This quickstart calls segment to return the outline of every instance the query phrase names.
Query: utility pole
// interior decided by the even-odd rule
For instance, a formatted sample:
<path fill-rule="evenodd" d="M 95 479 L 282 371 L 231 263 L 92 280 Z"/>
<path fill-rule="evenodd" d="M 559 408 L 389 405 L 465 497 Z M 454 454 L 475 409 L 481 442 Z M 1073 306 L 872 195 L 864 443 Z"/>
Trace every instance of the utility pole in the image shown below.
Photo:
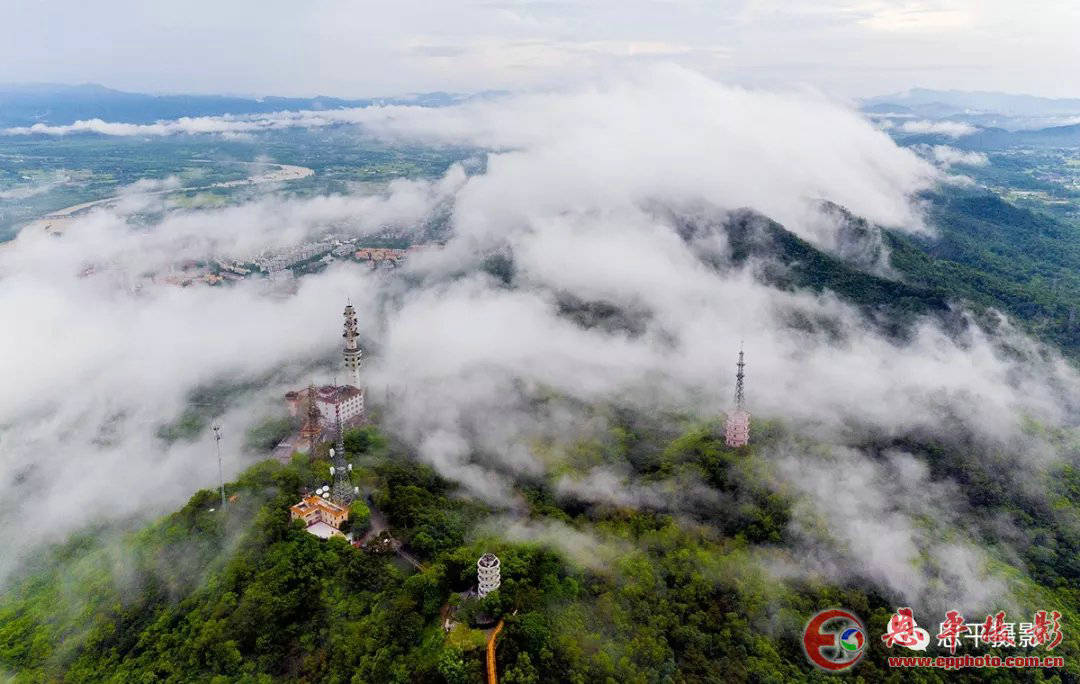
<path fill-rule="evenodd" d="M 224 513 L 226 506 L 226 502 L 223 477 L 222 459 L 220 446 L 221 434 L 221 425 L 216 425 L 212 428 L 215 434 L 215 438 L 219 468 L 219 476 L 221 499 L 221 505 L 223 513 Z"/>

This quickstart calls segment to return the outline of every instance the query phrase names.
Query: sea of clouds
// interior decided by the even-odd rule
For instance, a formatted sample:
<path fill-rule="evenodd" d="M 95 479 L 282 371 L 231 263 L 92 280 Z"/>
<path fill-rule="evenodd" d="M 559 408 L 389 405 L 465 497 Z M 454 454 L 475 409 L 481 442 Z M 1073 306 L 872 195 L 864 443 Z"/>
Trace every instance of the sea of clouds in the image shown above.
<path fill-rule="evenodd" d="M 679 410 L 714 417 L 730 405 L 734 356 L 741 343 L 748 352 L 748 406 L 756 415 L 780 417 L 829 449 L 803 453 L 785 446 L 761 454 L 800 502 L 792 529 L 806 551 L 772 564 L 779 574 L 821 572 L 822 548 L 834 549 L 842 572 L 877 583 L 902 599 L 984 606 L 1005 589 L 986 575 L 987 553 L 966 535 L 964 511 L 937 499 L 956 492 L 956 482 L 934 480 L 904 453 L 882 463 L 849 448 L 862 435 L 973 433 L 989 445 L 1016 450 L 1019 472 L 1039 476 L 1062 456 L 1021 429 L 1025 416 L 1056 425 L 1076 424 L 1080 381 L 1063 359 L 1003 324 L 993 338 L 970 324 L 960 334 L 926 318 L 902 342 L 882 335 L 855 309 L 830 294 L 779 290 L 763 284 L 754 266 L 718 268 L 701 255 L 727 253 L 722 230 L 684 239 L 671 223 L 673 214 L 722 222 L 728 212 L 748 208 L 779 221 L 795 234 L 829 250 L 831 217 L 820 213 L 823 199 L 893 229 L 930 234 L 916 196 L 946 179 L 941 169 L 894 142 L 855 111 L 811 93 L 750 91 L 726 86 L 686 70 L 664 67 L 587 88 L 518 95 L 443 108 L 379 107 L 318 116 L 347 118 L 367 135 L 434 145 L 470 145 L 490 150 L 483 173 L 469 174 L 455 165 L 440 179 L 398 181 L 374 193 L 295 199 L 269 196 L 226 209 L 170 210 L 155 226 L 130 225 L 124 205 L 92 211 L 58 237 L 28 231 L 0 252 L 0 371 L 10 387 L 0 400 L 0 492 L 8 502 L 33 498 L 34 506 L 6 507 L 0 527 L 4 572 L 40 540 L 55 541 L 89 521 L 162 513 L 217 478 L 211 437 L 168 445 L 155 436 L 160 425 L 179 416 L 194 388 L 224 381 L 258 386 L 235 397 L 224 416 L 226 468 L 233 475 L 257 457 L 240 450 L 241 433 L 260 418 L 280 413 L 280 393 L 316 373 L 326 382 L 340 342 L 340 310 L 347 297 L 357 306 L 370 359 L 364 373 L 372 397 L 389 396 L 384 424 L 466 492 L 514 515 L 518 502 L 511 485 L 518 476 L 543 477 L 553 466 L 530 448 L 536 438 L 569 440 L 592 429 L 569 402 L 538 410 L 530 398 L 541 391 L 583 404 L 616 401 L 644 410 Z M 276 296 L 257 280 L 221 287 L 179 288 L 138 278 L 181 261 L 289 244 L 332 226 L 363 234 L 390 224 L 408 228 L 448 205 L 453 208 L 447 244 L 418 253 L 393 277 L 341 263 L 301 280 L 294 296 Z M 672 487 L 710 497 L 697 483 L 637 483 L 624 464 L 614 463 L 580 478 L 557 482 L 559 491 L 583 500 L 677 510 Z M 582 326 L 560 309 L 567 296 L 635 312 L 636 330 Z M 900 482 L 940 515 L 942 543 L 927 538 L 918 506 L 885 504 Z M 934 548 L 961 569 L 932 584 L 913 565 Z M 134 134 L 217 131 L 209 123 L 183 119 Z M 876 505 L 858 507 L 858 527 L 833 502 L 852 493 Z M 510 283 L 479 268 L 496 254 L 513 263 Z M 829 322 L 829 333 L 790 326 L 795 315 Z M 274 126 L 269 120 L 216 119 L 212 125 Z M 800 533 L 825 520 L 827 540 Z M 933 150 L 938 163 L 954 162 L 951 152 Z M 523 522 L 512 527 L 519 538 L 534 528 Z"/>

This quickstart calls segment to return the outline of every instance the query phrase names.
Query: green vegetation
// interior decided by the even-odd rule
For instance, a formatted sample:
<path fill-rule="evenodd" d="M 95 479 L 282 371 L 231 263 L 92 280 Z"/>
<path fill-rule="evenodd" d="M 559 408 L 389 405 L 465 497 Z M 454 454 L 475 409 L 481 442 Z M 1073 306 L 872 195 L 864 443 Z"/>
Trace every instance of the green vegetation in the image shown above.
<path fill-rule="evenodd" d="M 892 264 L 912 282 L 970 303 L 980 310 L 996 308 L 1022 322 L 1032 333 L 1055 345 L 1074 358 L 1080 357 L 1080 228 L 1061 223 L 1047 216 L 1013 206 L 989 194 L 956 193 L 932 198 L 930 219 L 941 234 L 931 238 L 919 238 L 893 233 L 889 234 Z"/>
<path fill-rule="evenodd" d="M 358 535 L 382 523 L 424 567 L 419 571 L 400 557 L 357 549 L 341 539 L 319 540 L 289 521 L 288 508 L 305 491 L 330 481 L 325 444 L 313 459 L 297 454 L 288 465 L 260 462 L 227 486 L 227 511 L 214 491 L 198 491 L 182 509 L 140 530 L 88 529 L 25 564 L 0 601 L 0 678 L 17 681 L 482 682 L 486 623 L 506 619 L 497 653 L 502 682 L 747 682 L 836 681 L 808 666 L 798 637 L 809 615 L 827 606 L 845 606 L 866 618 L 870 631 L 867 655 L 854 674 L 861 682 L 944 681 L 937 672 L 890 672 L 879 638 L 897 600 L 869 581 L 843 575 L 779 580 L 761 560 L 791 561 L 798 501 L 774 476 L 760 450 L 788 436 L 782 424 L 756 418 L 753 445 L 735 451 L 724 446 L 718 425 L 678 415 L 643 416 L 611 406 L 579 406 L 609 428 L 603 435 L 570 443 L 537 443 L 529 446 L 552 465 L 547 476 L 521 476 L 513 485 L 513 507 L 494 509 L 468 496 L 371 426 L 344 435 L 354 484 L 368 494 L 352 504 L 349 530 Z M 779 225 L 749 212 L 734 215 L 727 228 L 736 265 L 758 258 L 764 279 L 777 288 L 837 294 L 890 336 L 902 338 L 922 315 L 950 321 L 950 299 L 975 307 L 981 325 L 997 325 L 988 310 L 1001 309 L 1076 359 L 1080 351 L 1080 235 L 1074 225 L 972 190 L 952 190 L 927 197 L 934 237 L 885 232 L 884 245 L 900 280 L 874 274 L 856 260 L 825 254 Z M 0 190 L 50 182 L 56 169 L 75 169 L 63 183 L 18 206 L 23 213 L 94 199 L 133 179 L 178 173 L 210 183 L 236 173 L 235 164 L 196 165 L 195 158 L 251 160 L 260 154 L 318 170 L 284 191 L 294 196 L 347 190 L 351 183 L 437 175 L 467 150 L 387 149 L 344 128 L 271 132 L 247 143 L 195 137 L 155 141 L 107 140 L 90 136 L 11 142 L 14 153 L 0 158 Z M 864 445 L 867 459 L 897 447 L 927 463 L 933 481 L 956 480 L 972 518 L 999 521 L 1020 541 L 1000 549 L 1000 534 L 976 530 L 1021 611 L 1056 609 L 1065 614 L 1064 671 L 950 672 L 950 681 L 1079 681 L 1080 658 L 1080 468 L 1061 464 L 1042 480 L 1015 486 L 1008 454 L 981 452 L 969 435 L 947 442 L 904 433 Z M 601 504 L 558 491 L 556 481 L 609 463 L 624 466 L 638 484 L 692 483 L 710 493 L 694 509 Z M 248 384 L 199 388 L 185 410 L 157 433 L 163 441 L 195 440 Z M 636 334 L 636 312 L 565 297 L 559 310 L 582 325 L 606 325 Z M 502 559 L 502 588 L 481 600 L 463 597 L 475 581 L 475 559 L 489 550 Z M 244 436 L 250 450 L 270 449 L 291 428 L 287 418 L 266 418 Z M 1031 423 L 1026 429 L 1063 454 L 1079 453 L 1076 433 Z M 516 275 L 512 255 L 499 253 L 485 261 L 485 270 L 511 286 Z M 792 317 L 791 327 L 833 333 L 835 322 Z M 844 215 L 856 240 L 876 237 L 866 223 Z M 1017 187 L 1050 193 L 1054 185 L 1044 173 Z M 183 201 L 226 203 L 237 196 L 224 192 Z M 425 228 L 433 235 L 446 227 L 441 217 Z M 108 149 L 125 159 L 123 171 L 109 160 Z M 0 215 L 0 233 L 20 218 Z M 979 173 L 1016 174 L 995 164 Z M 444 634 L 446 617 L 458 623 Z"/>
<path fill-rule="evenodd" d="M 895 606 L 871 585 L 840 577 L 782 582 L 762 569 L 759 553 L 785 554 L 794 500 L 773 484 L 767 463 L 755 457 L 757 448 L 785 437 L 782 425 L 761 421 L 756 447 L 726 449 L 716 427 L 673 416 L 646 417 L 598 407 L 612 426 L 607 435 L 569 447 L 565 474 L 604 458 L 629 462 L 642 481 L 692 477 L 718 492 L 716 507 L 678 516 L 556 497 L 549 483 L 523 480 L 517 487 L 526 507 L 513 521 L 536 533 L 505 537 L 506 515 L 460 496 L 454 486 L 403 453 L 370 427 L 347 435 L 355 482 L 366 482 L 395 537 L 424 562 L 423 571 L 338 540 L 320 541 L 289 522 L 287 510 L 303 487 L 321 485 L 325 463 L 297 456 L 291 465 L 260 462 L 227 486 L 231 507 L 222 516 L 214 491 L 200 491 L 179 511 L 137 533 L 85 532 L 41 557 L 0 601 L 0 668 L 18 681 L 190 681 L 483 682 L 485 634 L 470 623 L 504 617 L 497 655 L 502 682 L 563 682 L 834 681 L 807 665 L 798 638 L 807 617 L 824 606 L 845 605 L 869 621 L 869 651 L 856 672 L 861 681 L 901 681 L 887 666 L 879 636 Z M 1032 546 L 1024 562 L 1039 584 L 1021 584 L 1023 602 L 1065 613 L 1065 642 L 1053 653 L 1066 656 L 1066 671 L 1023 671 L 1026 681 L 1074 680 L 1080 673 L 1080 593 L 1075 548 L 1060 534 L 1044 544 L 1061 550 L 1056 556 Z M 1071 468 L 1055 476 L 1054 511 L 1039 510 L 1017 498 L 992 499 L 992 477 L 971 487 L 972 504 L 986 515 L 1024 511 L 1017 524 L 1031 535 L 1042 529 L 1071 529 L 1052 516 L 1077 516 L 1080 479 Z M 502 587 L 481 601 L 459 596 L 475 582 L 475 561 L 486 550 L 502 559 Z M 906 449 L 940 449 L 935 460 L 945 472 L 980 472 L 948 449 L 911 442 Z M 959 681 L 993 680 L 997 673 L 972 670 L 954 674 Z M 930 671 L 903 674 L 903 681 L 942 681 Z M 441 628 L 450 608 L 457 624 L 448 635 Z M 368 507 L 359 501 L 353 515 L 367 517 Z"/>
<path fill-rule="evenodd" d="M 266 419 L 250 428 L 246 436 L 246 445 L 249 450 L 256 452 L 266 452 L 271 450 L 285 438 L 289 435 L 293 428 L 293 421 L 287 417 L 273 417 Z"/>

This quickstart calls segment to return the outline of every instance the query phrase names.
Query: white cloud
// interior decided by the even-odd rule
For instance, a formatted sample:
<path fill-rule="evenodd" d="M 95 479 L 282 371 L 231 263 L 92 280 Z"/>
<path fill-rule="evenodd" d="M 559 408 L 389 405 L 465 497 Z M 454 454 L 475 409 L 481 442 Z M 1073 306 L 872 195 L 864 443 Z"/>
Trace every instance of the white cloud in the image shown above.
<path fill-rule="evenodd" d="M 457 166 L 442 181 L 397 181 L 379 195 L 264 200 L 215 211 L 173 211 L 155 226 L 129 227 L 117 210 L 101 209 L 77 220 L 60 239 L 28 233 L 0 253 L 0 320 L 20 321 L 20 333 L 0 341 L 0 374 L 20 390 L 0 397 L 0 490 L 8 501 L 32 494 L 57 516 L 45 522 L 10 508 L 0 541 L 13 545 L 93 518 L 171 508 L 196 486 L 214 482 L 209 439 L 166 447 L 152 437 L 158 424 L 178 414 L 190 389 L 223 378 L 272 383 L 263 391 L 238 401 L 225 420 L 234 436 L 310 364 L 337 354 L 340 301 L 351 295 L 374 351 L 364 377 L 374 395 L 393 389 L 385 425 L 415 446 L 417 454 L 474 495 L 508 508 L 517 504 L 508 484 L 519 473 L 543 477 L 555 466 L 531 447 L 539 440 L 571 440 L 590 429 L 579 406 L 612 400 L 646 410 L 674 409 L 711 417 L 730 405 L 733 354 L 743 340 L 748 351 L 748 400 L 755 415 L 783 417 L 809 438 L 841 446 L 861 435 L 972 433 L 1004 452 L 1024 455 L 1017 467 L 1037 473 L 1056 457 L 1051 447 L 1023 438 L 1020 421 L 1029 415 L 1051 424 L 1075 422 L 1080 381 L 1068 364 L 1002 324 L 1011 352 L 970 324 L 964 333 L 947 332 L 932 320 L 917 321 L 904 342 L 882 336 L 857 310 L 829 295 L 775 290 L 758 281 L 754 261 L 740 269 L 727 262 L 725 222 L 744 206 L 773 217 L 812 241 L 827 242 L 818 202 L 827 198 L 877 222 L 919 231 L 923 219 L 913 197 L 939 180 L 941 173 L 846 108 L 814 95 L 732 89 L 683 70 L 657 69 L 628 80 L 439 109 L 387 108 L 364 110 L 366 130 L 391 138 L 493 147 L 484 173 L 469 177 Z M 452 235 L 446 245 L 412 256 L 401 277 L 382 278 L 342 266 L 304 280 L 293 298 L 266 298 L 254 282 L 223 289 L 148 286 L 136 295 L 115 283 L 180 259 L 288 243 L 333 224 L 361 233 L 388 222 L 415 226 L 436 207 L 453 202 Z M 627 472 L 615 465 L 561 485 L 567 493 L 623 505 L 666 491 L 629 482 L 629 500 L 617 485 Z M 564 311 L 565 296 L 615 306 L 633 325 L 583 327 Z M 881 567 L 869 575 L 902 593 L 922 591 L 918 581 Z M 511 285 L 475 270 L 493 254 L 510 255 Z M 227 445 L 230 472 L 243 465 L 233 442 Z M 104 266 L 95 276 L 78 278 L 87 262 Z M 559 398 L 538 408 L 539 395 Z"/>
<path fill-rule="evenodd" d="M 914 121 L 906 121 L 897 126 L 898 130 L 906 133 L 921 134 L 938 134 L 956 138 L 972 134 L 978 131 L 977 127 L 963 122 L 947 121 L 916 120 Z"/>
<path fill-rule="evenodd" d="M 828 576 L 827 581 L 836 581 L 838 575 L 849 574 L 871 580 L 891 593 L 899 602 L 937 611 L 951 609 L 989 611 L 1006 599 L 1006 583 L 990 573 L 991 560 L 979 542 L 969 520 L 973 513 L 964 509 L 966 499 L 957 482 L 931 480 L 926 464 L 909 454 L 893 450 L 878 458 L 845 448 L 813 452 L 788 443 L 766 457 L 773 460 L 785 480 L 800 497 L 792 524 L 796 539 L 791 556 L 774 567 L 779 573 L 816 571 Z M 837 553 L 845 559 L 837 563 Z"/>
<path fill-rule="evenodd" d="M 961 150 L 947 145 L 929 145 L 921 144 L 911 147 L 922 156 L 929 159 L 946 171 L 953 165 L 972 166 L 978 167 L 989 165 L 989 159 L 985 153 Z"/>

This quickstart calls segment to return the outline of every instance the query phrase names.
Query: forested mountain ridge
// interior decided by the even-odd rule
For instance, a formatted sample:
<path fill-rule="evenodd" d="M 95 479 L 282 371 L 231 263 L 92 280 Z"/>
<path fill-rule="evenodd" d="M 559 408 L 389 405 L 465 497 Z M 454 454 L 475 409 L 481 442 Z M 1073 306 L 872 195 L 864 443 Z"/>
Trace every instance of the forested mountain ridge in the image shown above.
<path fill-rule="evenodd" d="M 882 634 L 894 607 L 889 596 L 864 581 L 774 580 L 757 565 L 760 554 L 783 555 L 791 538 L 792 497 L 770 489 L 770 464 L 755 457 L 757 450 L 790 438 L 781 425 L 761 423 L 755 448 L 727 449 L 714 424 L 694 424 L 674 415 L 652 418 L 594 408 L 615 421 L 608 437 L 579 445 L 578 464 L 599 458 L 630 458 L 646 479 L 690 473 L 738 503 L 681 514 L 590 504 L 554 494 L 549 483 L 523 480 L 517 486 L 527 506 L 512 517 L 455 496 L 455 488 L 372 432 L 350 433 L 350 457 L 360 464 L 353 481 L 367 485 L 398 536 L 426 565 L 418 572 L 388 556 L 357 549 L 337 538 L 324 543 L 287 521 L 298 488 L 318 483 L 326 462 L 297 456 L 290 466 L 262 462 L 226 488 L 231 504 L 225 516 L 213 510 L 217 492 L 198 492 L 183 509 L 139 533 L 81 535 L 43 555 L 0 602 L 0 664 L 15 681 L 177 681 L 472 682 L 483 680 L 483 633 L 466 625 L 479 612 L 505 617 L 497 652 L 502 682 L 670 681 L 828 681 L 805 661 L 796 635 L 807 616 L 822 605 L 845 605 L 866 618 L 871 635 Z M 1033 547 L 1029 562 L 1039 584 L 1019 583 L 1023 607 L 1053 607 L 1066 613 L 1065 641 L 1056 651 L 1069 665 L 1056 676 L 1077 677 L 1076 572 L 1065 554 L 1052 561 Z M 595 541 L 579 555 L 556 551 L 549 543 L 511 540 L 476 527 L 487 519 L 502 529 L 520 525 L 570 538 L 586 533 Z M 503 585 L 483 601 L 463 602 L 455 595 L 475 582 L 475 560 L 482 551 L 495 551 L 503 561 Z M 892 681 L 880 641 L 872 638 L 857 674 L 866 681 Z M 446 604 L 458 606 L 459 626 L 446 636 L 441 627 Z M 954 673 L 958 681 L 993 680 L 993 670 Z M 979 506 L 986 516 L 1014 503 L 983 501 Z M 940 681 L 935 674 L 905 673 L 904 681 Z M 1028 681 L 1050 680 L 1043 671 L 1032 670 Z M 1046 524 L 1032 518 L 1032 533 Z M 1076 485 L 1074 472 L 1063 479 Z"/>
<path fill-rule="evenodd" d="M 794 451 L 806 469 L 835 467 L 827 448 L 785 423 L 785 416 L 756 416 L 751 447 L 726 448 L 720 417 L 644 413 L 623 406 L 573 404 L 572 410 L 605 426 L 603 433 L 565 446 L 530 444 L 538 453 L 559 449 L 559 468 L 543 475 L 510 473 L 518 505 L 509 509 L 478 501 L 418 461 L 414 446 L 385 440 L 373 426 L 347 435 L 346 451 L 357 467 L 352 476 L 386 517 L 391 531 L 424 566 L 419 571 L 393 557 L 351 547 L 340 538 L 322 542 L 289 522 L 288 506 L 330 476 L 326 457 L 256 464 L 226 488 L 230 503 L 223 516 L 216 491 L 198 491 L 181 510 L 135 533 L 91 528 L 26 565 L 0 601 L 0 672 L 16 681 L 196 681 L 469 682 L 482 681 L 484 631 L 471 626 L 479 613 L 506 619 L 496 655 L 502 682 L 567 682 L 828 681 L 805 661 L 798 635 L 807 617 L 823 606 L 844 605 L 865 618 L 871 637 L 881 635 L 900 597 L 861 574 L 775 576 L 776 568 L 804 549 L 806 530 L 828 536 L 808 521 L 798 493 L 776 476 L 776 452 Z M 754 268 L 754 276 L 781 290 L 836 295 L 900 345 L 914 324 L 928 316 L 947 326 L 964 326 L 955 309 L 970 306 L 1003 309 L 1067 352 L 1072 343 L 1051 313 L 1063 311 L 1073 293 L 1042 289 L 1038 278 L 1075 277 L 1070 227 L 979 193 L 928 197 L 934 236 L 916 237 L 880 229 L 834 207 L 851 240 L 873 247 L 828 253 L 760 214 L 739 210 L 710 221 L 685 217 L 673 220 L 679 233 L 713 269 Z M 959 425 L 948 437 L 911 430 L 890 434 L 858 433 L 847 446 L 872 462 L 886 464 L 897 449 L 918 456 L 935 479 L 960 482 L 966 534 L 986 545 L 997 574 L 1011 590 L 1009 611 L 1059 610 L 1063 616 L 1065 670 L 1023 672 L 1027 681 L 1076 681 L 1079 677 L 1080 564 L 1080 470 L 1062 462 L 1023 488 L 1013 487 L 1010 455 Z M 609 462 L 626 466 L 639 487 L 655 486 L 670 503 L 598 503 L 559 486 L 560 477 L 577 477 Z M 605 324 L 634 331 L 636 314 L 604 303 L 565 300 L 561 312 L 583 326 Z M 503 587 L 481 602 L 459 597 L 475 582 L 476 558 L 490 550 L 503 560 Z M 899 681 L 878 638 L 872 638 L 857 674 L 866 681 Z M 1032 423 L 1027 431 L 1075 456 L 1077 436 L 1065 430 Z M 510 288 L 516 285 L 512 254 L 487 266 Z M 866 265 L 881 246 L 895 274 L 875 272 Z M 993 681 L 995 672 L 971 670 L 949 676 L 960 681 Z M 539 389 L 531 398 L 538 414 L 560 399 Z M 792 330 L 828 329 L 829 321 L 791 319 Z M 441 628 L 449 607 L 457 608 L 459 625 L 446 636 Z M 710 252 L 708 236 L 722 233 L 731 250 Z M 935 673 L 904 673 L 903 681 L 941 681 Z M 1004 546 L 995 527 L 1005 519 L 1015 533 Z M 920 560 L 931 575 L 942 570 L 929 552 Z M 699 483 L 711 494 L 699 500 L 688 496 Z"/>

